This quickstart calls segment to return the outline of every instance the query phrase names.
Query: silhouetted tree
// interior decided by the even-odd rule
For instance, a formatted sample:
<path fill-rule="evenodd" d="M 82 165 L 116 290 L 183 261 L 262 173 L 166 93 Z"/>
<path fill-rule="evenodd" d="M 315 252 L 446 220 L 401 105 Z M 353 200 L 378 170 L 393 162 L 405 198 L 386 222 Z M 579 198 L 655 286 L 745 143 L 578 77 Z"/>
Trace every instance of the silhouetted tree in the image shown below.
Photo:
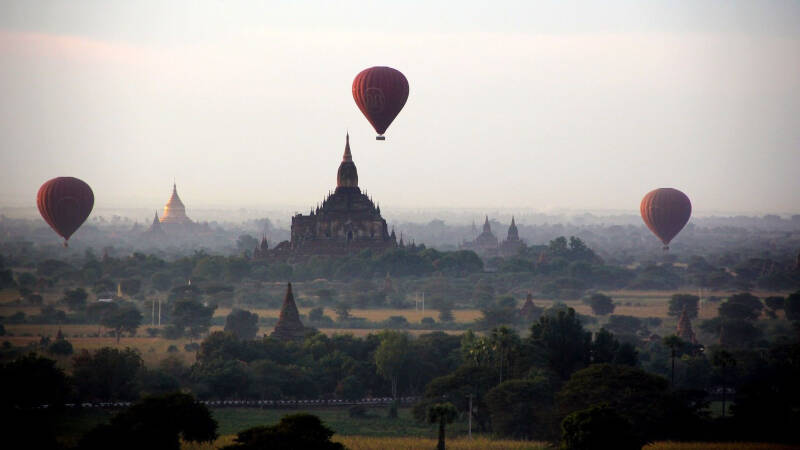
<path fill-rule="evenodd" d="M 240 339 L 246 340 L 250 340 L 255 338 L 258 331 L 258 322 L 259 316 L 246 310 L 237 309 L 233 309 L 226 319 L 224 330 L 225 331 L 231 332 Z"/>

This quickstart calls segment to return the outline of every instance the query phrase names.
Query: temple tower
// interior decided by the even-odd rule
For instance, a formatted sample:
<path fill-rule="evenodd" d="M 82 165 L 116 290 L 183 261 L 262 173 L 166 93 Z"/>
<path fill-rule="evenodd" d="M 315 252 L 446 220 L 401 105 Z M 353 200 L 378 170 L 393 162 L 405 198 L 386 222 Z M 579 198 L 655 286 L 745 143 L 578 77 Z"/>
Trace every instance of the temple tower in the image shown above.
<path fill-rule="evenodd" d="M 677 324 L 676 335 L 684 341 L 689 342 L 693 344 L 697 344 L 697 341 L 691 325 L 691 322 L 685 305 L 680 316 Z"/>
<path fill-rule="evenodd" d="M 186 214 L 186 209 L 179 197 L 177 193 L 176 185 L 174 182 L 173 186 L 173 190 L 170 198 L 166 204 L 160 222 L 164 224 L 188 224 L 192 222 Z"/>
<path fill-rule="evenodd" d="M 288 283 L 286 295 L 280 313 L 279 318 L 271 335 L 271 337 L 285 341 L 303 341 L 305 333 L 305 328 L 300 320 L 299 313 L 293 295 L 291 283 Z"/>

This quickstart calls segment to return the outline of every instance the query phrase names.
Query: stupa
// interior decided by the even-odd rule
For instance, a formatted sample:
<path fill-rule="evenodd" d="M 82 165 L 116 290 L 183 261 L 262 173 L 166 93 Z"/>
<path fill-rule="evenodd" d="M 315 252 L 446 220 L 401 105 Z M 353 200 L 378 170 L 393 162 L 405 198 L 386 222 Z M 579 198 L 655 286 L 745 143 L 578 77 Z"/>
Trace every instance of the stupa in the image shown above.
<path fill-rule="evenodd" d="M 278 321 L 275 326 L 274 330 L 271 334 L 272 337 L 285 341 L 303 341 L 305 333 L 305 328 L 300 320 L 299 313 L 293 295 L 291 283 L 288 283 L 287 290 L 282 307 L 280 312 Z"/>
<path fill-rule="evenodd" d="M 173 185 L 173 190 L 170 198 L 164 207 L 164 211 L 160 221 L 161 224 L 174 225 L 189 225 L 193 223 L 190 218 L 186 214 L 186 208 L 178 195 L 175 182 Z"/>

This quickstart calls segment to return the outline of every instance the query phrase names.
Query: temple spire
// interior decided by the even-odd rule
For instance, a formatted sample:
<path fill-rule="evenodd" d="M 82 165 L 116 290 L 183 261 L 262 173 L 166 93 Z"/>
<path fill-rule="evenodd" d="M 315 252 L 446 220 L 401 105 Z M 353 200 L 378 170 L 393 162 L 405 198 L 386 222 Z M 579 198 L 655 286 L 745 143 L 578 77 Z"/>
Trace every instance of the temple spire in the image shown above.
<path fill-rule="evenodd" d="M 297 341 L 302 341 L 305 333 L 305 329 L 299 317 L 299 313 L 295 302 L 291 283 L 288 283 L 287 290 L 277 323 L 271 336 L 280 340 L 286 341 L 290 340 Z"/>
<path fill-rule="evenodd" d="M 346 135 L 346 144 L 343 157 L 343 162 L 352 162 L 352 156 L 349 143 L 349 131 Z"/>

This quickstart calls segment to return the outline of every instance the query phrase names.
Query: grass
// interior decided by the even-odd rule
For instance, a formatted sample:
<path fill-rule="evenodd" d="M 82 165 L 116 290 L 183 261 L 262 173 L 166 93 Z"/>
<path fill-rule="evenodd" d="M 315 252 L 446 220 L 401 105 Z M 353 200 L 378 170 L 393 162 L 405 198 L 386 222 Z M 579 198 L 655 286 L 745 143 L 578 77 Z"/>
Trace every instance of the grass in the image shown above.
<path fill-rule="evenodd" d="M 402 450 L 435 449 L 437 438 L 410 437 L 341 436 L 336 433 L 331 440 L 341 443 L 349 450 L 382 450 L 387 449 Z M 481 436 L 476 436 L 471 440 L 463 436 L 447 438 L 446 443 L 448 450 L 547 450 L 555 448 L 548 443 L 516 440 L 491 439 Z M 653 443 L 645 446 L 642 450 L 792 450 L 798 447 L 789 445 L 762 443 L 732 442 L 674 442 L 666 441 Z M 214 450 L 234 443 L 234 435 L 224 435 L 213 443 L 183 443 L 181 450 Z"/>
<path fill-rule="evenodd" d="M 436 448 L 437 438 L 405 437 L 375 437 L 353 436 L 338 436 L 334 435 L 333 440 L 342 443 L 348 450 L 380 450 L 384 449 L 403 450 L 432 449 Z M 471 439 L 464 437 L 446 438 L 446 448 L 452 450 L 542 450 L 550 448 L 548 444 L 539 442 L 489 439 L 485 437 L 475 437 Z"/>
<path fill-rule="evenodd" d="M 337 435 L 347 436 L 354 435 L 380 437 L 427 437 L 436 436 L 436 430 L 433 425 L 421 424 L 413 419 L 410 408 L 399 408 L 397 420 L 387 418 L 388 407 L 368 408 L 369 417 L 361 418 L 349 418 L 348 408 L 341 408 L 281 409 L 221 408 L 212 410 L 214 418 L 219 422 L 219 435 L 231 435 L 248 428 L 261 425 L 267 425 L 276 423 L 285 415 L 303 412 L 313 414 L 319 417 L 327 426 L 336 431 Z M 467 424 L 458 422 L 449 426 L 447 431 L 457 434 L 467 434 Z"/>

